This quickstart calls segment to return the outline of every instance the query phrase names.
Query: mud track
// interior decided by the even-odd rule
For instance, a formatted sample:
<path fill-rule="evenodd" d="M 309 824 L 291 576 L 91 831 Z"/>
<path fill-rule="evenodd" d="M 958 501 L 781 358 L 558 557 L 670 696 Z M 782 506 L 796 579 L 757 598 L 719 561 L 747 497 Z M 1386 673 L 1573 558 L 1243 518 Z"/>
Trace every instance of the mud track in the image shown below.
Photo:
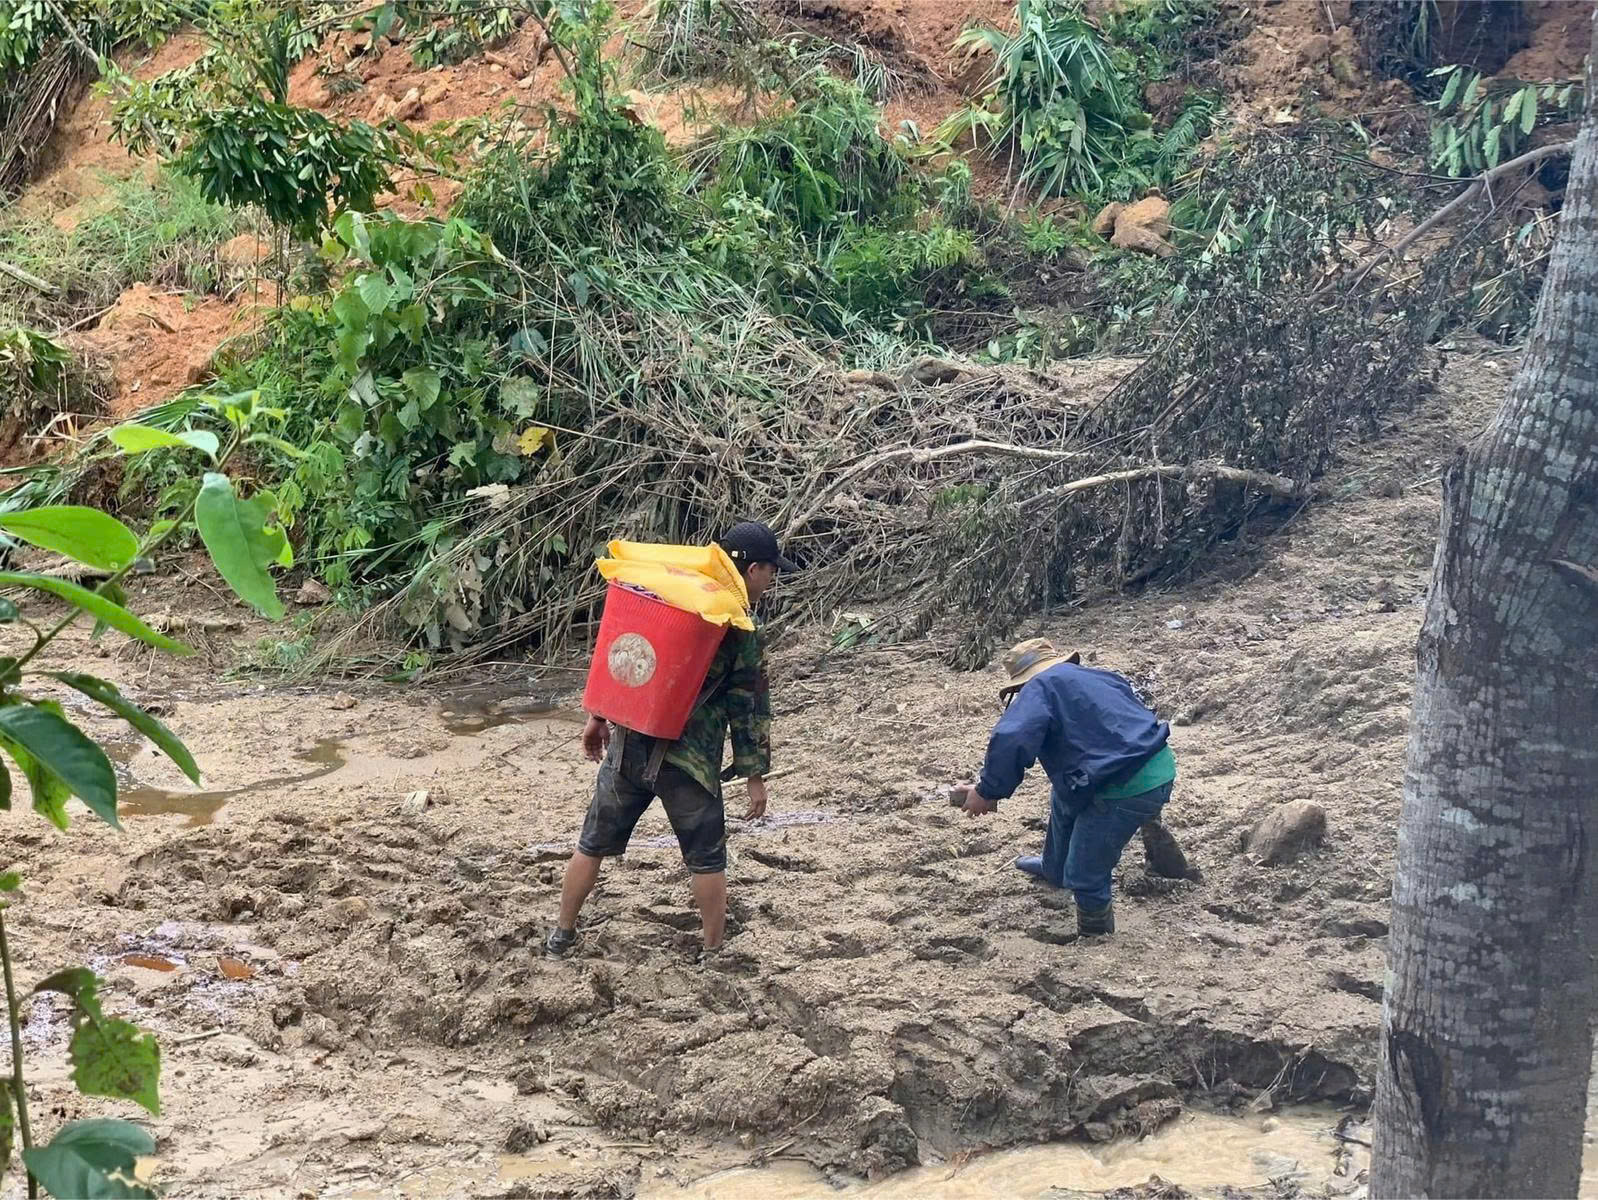
<path fill-rule="evenodd" d="M 532 703 L 571 684 L 521 675 L 497 682 L 497 703 L 389 689 L 340 698 L 178 675 L 128 649 L 105 659 L 80 642 L 78 660 L 164 706 L 207 773 L 204 802 L 180 795 L 178 774 L 145 746 L 122 754 L 141 807 L 121 836 L 81 820 L 65 838 L 12 815 L 5 857 L 31 880 L 15 923 L 24 980 L 88 958 L 110 978 L 110 1005 L 161 1032 L 167 1046 L 160 1178 L 186 1196 L 405 1194 L 415 1172 L 447 1173 L 444 1195 L 625 1195 L 773 1153 L 871 1175 L 1005 1144 L 1147 1132 L 1192 1104 L 1263 1107 L 1310 1099 L 1359 1102 L 1371 1084 L 1414 639 L 1436 530 L 1438 478 L 1455 444 L 1481 426 L 1508 379 L 1513 360 L 1485 352 L 1450 362 L 1441 395 L 1385 441 L 1359 449 L 1328 480 L 1328 501 L 1245 532 L 1180 584 L 1038 621 L 1036 629 L 1134 677 L 1174 720 L 1181 774 L 1169 821 L 1204 878 L 1176 883 L 1149 876 L 1134 845 L 1119 869 L 1117 938 L 1078 943 L 1069 904 L 1007 866 L 1041 841 L 1045 793 L 1035 782 L 986 821 L 966 821 L 935 792 L 976 762 L 995 712 L 992 676 L 948 673 L 921 647 L 834 653 L 803 639 L 777 653 L 774 818 L 733 826 L 730 962 L 710 972 L 694 966 L 697 922 L 664 816 L 650 812 L 627 859 L 606 867 L 577 956 L 560 964 L 536 956 L 592 782 L 570 718 Z M 1326 844 L 1285 866 L 1261 867 L 1240 850 L 1242 835 L 1276 803 L 1312 799 L 1328 812 Z M 61 1015 L 41 999 L 28 1026 L 45 1122 L 108 1110 L 66 1088 Z M 203 586 L 135 603 L 217 607 Z"/>

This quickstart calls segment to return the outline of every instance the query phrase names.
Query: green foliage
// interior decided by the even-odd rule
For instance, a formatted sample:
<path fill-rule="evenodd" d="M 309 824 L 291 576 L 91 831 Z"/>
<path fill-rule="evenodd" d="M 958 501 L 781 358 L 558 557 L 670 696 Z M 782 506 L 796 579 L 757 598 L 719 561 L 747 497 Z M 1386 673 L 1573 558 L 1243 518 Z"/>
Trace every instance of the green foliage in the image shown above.
<path fill-rule="evenodd" d="M 37 330 L 16 327 L 0 330 L 0 380 L 6 383 L 8 392 L 15 396 L 25 390 L 45 392 L 53 391 L 60 385 L 72 360 L 70 352 L 58 342 Z"/>
<path fill-rule="evenodd" d="M 82 1200 L 141 1200 L 157 1195 L 152 1189 L 137 1182 L 134 1174 L 138 1159 L 153 1153 L 156 1145 L 153 1136 L 129 1122 L 100 1118 L 72 1122 L 62 1127 L 48 1145 L 24 1150 L 23 1159 L 30 1173 L 52 1196 Z"/>
<path fill-rule="evenodd" d="M 167 0 L 47 0 L 0 0 L 0 72 L 25 71 L 45 54 L 74 36 L 102 56 L 124 41 L 136 39 L 151 47 L 182 19 L 182 7 Z"/>
<path fill-rule="evenodd" d="M 1447 77 L 1440 97 L 1431 104 L 1438 116 L 1433 121 L 1431 136 L 1431 165 L 1457 177 L 1478 174 L 1522 153 L 1531 134 L 1538 125 L 1555 124 L 1578 120 L 1585 106 L 1584 88 L 1579 81 L 1532 84 L 1501 80 L 1485 82 L 1481 72 L 1459 66 L 1445 66 L 1430 73 L 1434 77 Z"/>
<path fill-rule="evenodd" d="M 766 35 L 757 8 L 746 0 L 657 0 L 644 39 L 644 66 L 646 73 L 658 79 L 691 79 L 724 77 L 741 51 L 762 41 Z"/>
<path fill-rule="evenodd" d="M 121 584 L 135 561 L 154 552 L 184 520 L 157 523 L 141 538 L 113 516 L 75 505 L 11 503 L 0 509 L 0 530 L 111 574 L 93 590 L 54 576 L 0 571 L 0 589 L 30 589 L 66 602 L 69 611 L 48 630 L 39 629 L 10 598 L 0 602 L 0 623 L 32 633 L 32 645 L 0 660 L 0 748 L 29 784 L 33 808 L 60 830 L 69 826 L 68 798 L 75 796 L 98 818 L 118 828 L 117 777 L 103 749 L 71 720 L 59 702 L 23 691 L 28 680 L 45 679 L 66 686 L 107 709 L 153 742 L 197 783 L 200 775 L 192 756 L 170 729 L 124 696 L 113 683 L 83 673 L 45 669 L 40 660 L 59 635 L 85 614 L 157 648 L 180 653 L 188 649 L 155 631 L 128 610 Z M 105 439 L 120 453 L 178 452 L 201 455 L 216 467 L 182 519 L 194 516 L 204 498 L 225 492 L 232 509 L 222 523 L 203 517 L 202 529 L 224 578 L 256 607 L 281 609 L 270 577 L 241 577 L 233 565 L 265 545 L 286 558 L 286 544 L 266 493 L 240 500 L 222 469 L 241 447 L 257 439 L 278 440 L 266 428 L 281 420 L 282 413 L 261 407 L 253 394 L 188 400 L 174 409 L 184 418 L 204 407 L 229 430 L 226 447 L 208 430 L 163 431 L 139 426 L 120 427 Z M 55 1197 L 153 1197 L 156 1192 L 134 1176 L 137 1159 L 154 1152 L 154 1140 L 124 1121 L 101 1119 L 68 1123 L 45 1145 L 34 1144 L 25 1114 L 28 1091 L 21 1054 L 14 1054 L 0 1129 L 0 1174 L 9 1166 L 14 1130 L 20 1130 L 31 1192 L 41 1186 Z M 73 1081 L 82 1094 L 132 1101 L 159 1115 L 160 1052 L 152 1036 L 105 1012 L 99 998 L 100 981 L 90 970 L 75 968 L 55 973 L 34 990 L 65 994 L 73 1003 L 69 1052 Z M 20 1014 L 4 920 L 8 900 L 0 905 L 0 959 L 4 959 L 5 1006 L 14 1048 L 20 1045 Z M 0 810 L 11 810 L 11 773 L 0 759 Z M 0 878 L 0 892 L 15 894 L 20 876 L 13 871 Z"/>
<path fill-rule="evenodd" d="M 133 1100 L 154 1115 L 159 1115 L 158 1087 L 161 1055 L 153 1037 L 140 1031 L 129 1022 L 106 1016 L 99 999 L 99 981 L 92 971 L 74 967 L 46 978 L 35 987 L 35 993 L 54 992 L 68 996 L 73 1001 L 72 1036 L 69 1045 L 69 1058 L 73 1066 L 73 1078 L 81 1094 Z"/>
<path fill-rule="evenodd" d="M 988 27 L 969 29 L 955 44 L 969 55 L 991 55 L 993 64 L 984 98 L 950 115 L 935 137 L 946 145 L 968 134 L 979 147 L 985 138 L 994 152 L 1018 157 L 1022 182 L 1046 195 L 1074 194 L 1092 199 L 1124 199 L 1172 179 L 1215 116 L 1214 104 L 1194 105 L 1163 139 L 1154 132 L 1150 116 L 1143 110 L 1137 56 L 1112 44 L 1073 0 L 1021 0 L 1017 8 L 1018 27 L 1014 33 Z M 1193 9 L 1193 21 L 1204 19 L 1203 9 Z"/>
<path fill-rule="evenodd" d="M 1171 63 L 1190 56 L 1193 42 L 1202 32 L 1219 24 L 1223 18 L 1218 0 L 1124 0 L 1106 13 L 1103 28 L 1107 40 L 1126 51 L 1136 62 L 1139 74 L 1149 81 L 1160 81 L 1170 73 Z"/>
<path fill-rule="evenodd" d="M 880 136 L 881 111 L 854 86 L 822 75 L 813 81 L 814 91 L 785 112 L 748 127 L 726 130 L 702 159 L 701 170 L 715 180 L 705 192 L 712 207 L 721 207 L 730 196 L 755 201 L 803 236 L 818 233 L 845 219 L 863 223 L 894 223 L 904 220 L 914 208 L 917 194 L 909 186 L 909 168 L 902 150 Z"/>

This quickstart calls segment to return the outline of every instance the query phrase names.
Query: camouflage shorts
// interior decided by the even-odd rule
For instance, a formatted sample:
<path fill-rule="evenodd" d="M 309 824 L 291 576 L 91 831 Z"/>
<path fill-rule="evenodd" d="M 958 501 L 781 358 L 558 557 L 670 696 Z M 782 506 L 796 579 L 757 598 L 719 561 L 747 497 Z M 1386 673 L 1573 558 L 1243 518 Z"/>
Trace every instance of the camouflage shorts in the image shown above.
<path fill-rule="evenodd" d="M 652 786 L 643 780 L 654 739 L 618 730 L 600 767 L 593 797 L 579 838 L 578 851 L 594 857 L 609 857 L 624 854 L 635 826 L 653 799 L 659 798 L 676 835 L 683 858 L 691 873 L 719 873 L 726 868 L 725 821 L 723 803 L 683 770 L 665 762 Z"/>

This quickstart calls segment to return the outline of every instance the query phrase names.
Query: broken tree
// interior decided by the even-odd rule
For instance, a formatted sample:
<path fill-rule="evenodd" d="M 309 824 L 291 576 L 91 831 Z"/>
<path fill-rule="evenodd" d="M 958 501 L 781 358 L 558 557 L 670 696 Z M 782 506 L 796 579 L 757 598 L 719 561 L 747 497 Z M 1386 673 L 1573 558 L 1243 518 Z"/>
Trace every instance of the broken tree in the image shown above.
<path fill-rule="evenodd" d="M 1557 241 L 1523 364 L 1495 421 L 1448 472 L 1441 534 L 1421 641 L 1400 831 L 1371 1178 L 1371 1196 L 1575 1196 L 1580 1176 L 1592 1037 L 1593 851 L 1586 840 L 1598 811 L 1598 587 L 1589 571 L 1598 561 L 1598 102 L 1589 59 L 1586 118 L 1575 151 Z"/>

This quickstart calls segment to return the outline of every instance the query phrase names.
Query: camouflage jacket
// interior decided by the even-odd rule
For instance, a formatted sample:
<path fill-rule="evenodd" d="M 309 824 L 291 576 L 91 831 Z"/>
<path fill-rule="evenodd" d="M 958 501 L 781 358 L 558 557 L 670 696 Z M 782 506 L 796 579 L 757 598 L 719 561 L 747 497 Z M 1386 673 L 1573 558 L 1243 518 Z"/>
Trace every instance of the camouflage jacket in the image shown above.
<path fill-rule="evenodd" d="M 729 628 L 707 673 L 701 700 L 691 714 L 682 736 L 667 749 L 666 760 L 689 774 L 713 795 L 720 796 L 722 763 L 727 734 L 731 730 L 734 771 L 743 778 L 770 772 L 770 735 L 771 715 L 763 646 L 760 635 Z"/>

